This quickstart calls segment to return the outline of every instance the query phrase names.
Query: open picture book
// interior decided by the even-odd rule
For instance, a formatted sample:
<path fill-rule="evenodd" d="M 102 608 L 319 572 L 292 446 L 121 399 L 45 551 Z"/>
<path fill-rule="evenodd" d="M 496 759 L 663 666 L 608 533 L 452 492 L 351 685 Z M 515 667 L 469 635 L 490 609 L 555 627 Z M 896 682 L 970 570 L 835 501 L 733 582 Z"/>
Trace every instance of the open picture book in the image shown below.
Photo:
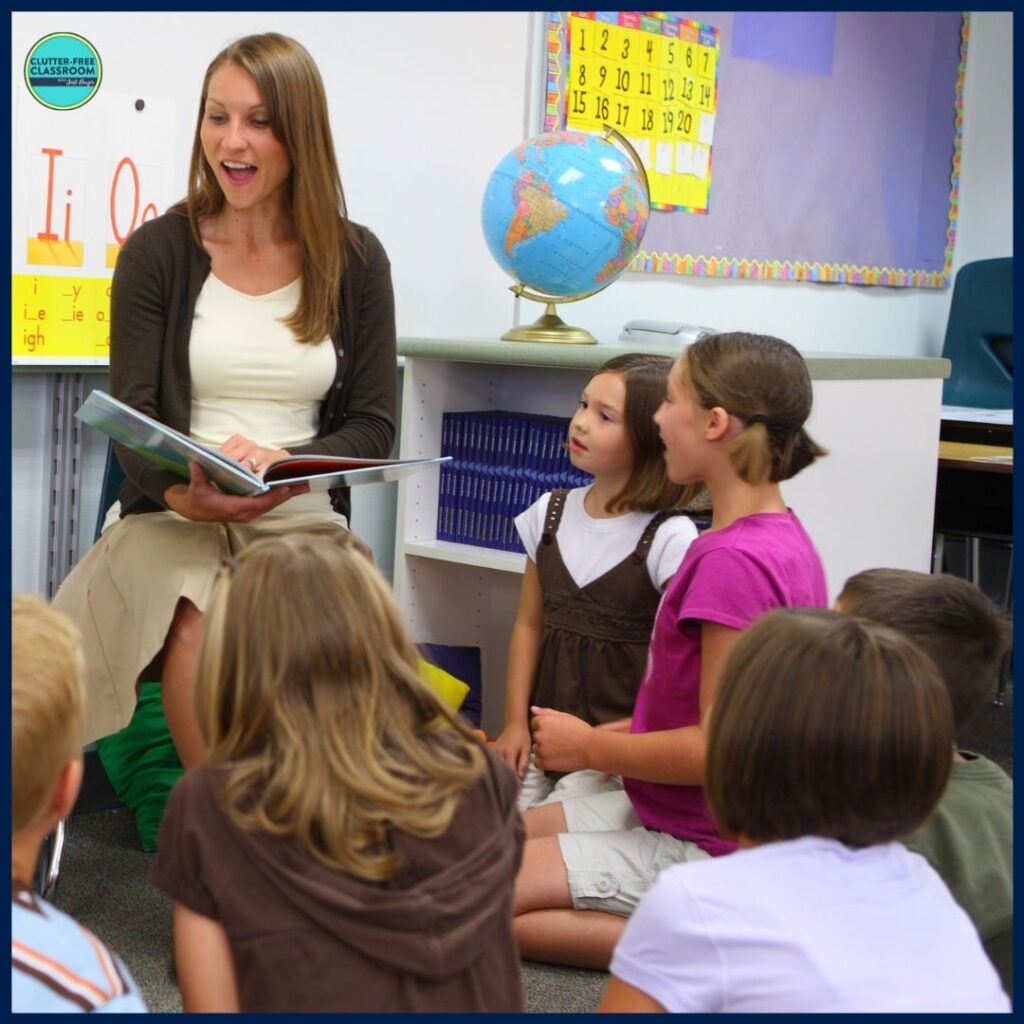
<path fill-rule="evenodd" d="M 321 455 L 293 455 L 274 461 L 259 476 L 242 463 L 213 447 L 200 443 L 136 410 L 100 390 L 94 390 L 76 413 L 77 417 L 139 454 L 168 470 L 188 479 L 190 461 L 200 464 L 207 478 L 225 492 L 246 496 L 259 495 L 281 485 L 309 483 L 312 491 L 323 491 L 336 487 L 395 480 L 422 469 L 450 461 L 451 456 L 409 460 L 367 459 Z"/>

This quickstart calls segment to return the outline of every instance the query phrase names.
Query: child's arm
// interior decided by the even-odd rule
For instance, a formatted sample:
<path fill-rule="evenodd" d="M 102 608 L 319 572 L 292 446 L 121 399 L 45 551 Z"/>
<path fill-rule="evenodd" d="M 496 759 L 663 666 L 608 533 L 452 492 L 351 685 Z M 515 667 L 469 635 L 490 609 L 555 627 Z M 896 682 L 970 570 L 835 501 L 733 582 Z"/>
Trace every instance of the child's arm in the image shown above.
<path fill-rule="evenodd" d="M 174 939 L 175 959 L 184 1012 L 240 1012 L 232 953 L 225 930 L 217 920 L 196 913 L 176 900 L 174 906 Z"/>
<path fill-rule="evenodd" d="M 535 562 L 528 558 L 523 579 L 519 604 L 511 638 L 506 681 L 505 726 L 495 743 L 495 750 L 522 778 L 527 768 L 531 746 L 531 737 L 529 727 L 529 698 L 540 654 L 543 626 L 543 609 L 541 588 Z"/>
<path fill-rule="evenodd" d="M 641 733 L 628 733 L 605 729 L 595 729 L 576 717 L 549 709 L 534 708 L 534 738 L 537 745 L 539 767 L 554 771 L 573 771 L 585 768 L 638 779 L 678 785 L 703 785 L 704 776 L 705 744 L 704 727 L 726 656 L 741 633 L 737 630 L 709 622 L 701 622 L 701 649 L 700 724 L 664 731 Z"/>

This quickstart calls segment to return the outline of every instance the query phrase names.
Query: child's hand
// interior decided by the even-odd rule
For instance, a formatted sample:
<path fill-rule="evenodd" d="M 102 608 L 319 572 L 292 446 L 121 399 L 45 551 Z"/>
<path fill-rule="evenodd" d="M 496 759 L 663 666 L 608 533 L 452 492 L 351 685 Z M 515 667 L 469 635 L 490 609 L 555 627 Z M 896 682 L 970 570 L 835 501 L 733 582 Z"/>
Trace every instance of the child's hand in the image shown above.
<path fill-rule="evenodd" d="M 529 760 L 531 741 L 529 729 L 525 722 L 515 722 L 506 725 L 494 744 L 494 750 L 507 764 L 515 770 L 521 780 L 524 776 Z"/>
<path fill-rule="evenodd" d="M 587 756 L 590 735 L 594 727 L 572 715 L 549 708 L 532 707 L 534 739 L 533 749 L 537 759 L 537 766 L 544 770 L 568 772 L 590 767 Z"/>

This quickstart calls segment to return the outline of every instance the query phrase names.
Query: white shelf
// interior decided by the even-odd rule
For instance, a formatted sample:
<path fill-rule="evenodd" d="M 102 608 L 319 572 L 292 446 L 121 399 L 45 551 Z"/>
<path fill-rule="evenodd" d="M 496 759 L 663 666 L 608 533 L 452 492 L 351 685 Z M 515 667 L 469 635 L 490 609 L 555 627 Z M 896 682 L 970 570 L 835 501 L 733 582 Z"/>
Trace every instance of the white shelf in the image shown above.
<path fill-rule="evenodd" d="M 831 600 L 851 574 L 878 565 L 929 572 L 943 360 L 894 360 L 836 357 L 809 361 L 814 387 L 814 406 L 807 431 L 831 453 L 783 485 L 783 498 L 795 509 L 824 559 Z M 394 579 L 396 594 L 415 641 L 480 647 L 483 675 L 484 728 L 493 735 L 501 729 L 509 642 L 520 594 L 524 555 L 436 540 L 439 473 L 420 473 L 398 482 Z M 570 416 L 595 366 L 624 348 L 594 345 L 586 356 L 566 346 L 404 341 L 401 458 L 438 456 L 444 412 L 506 409 L 549 415 Z M 884 408 L 886 416 L 870 414 Z"/>
<path fill-rule="evenodd" d="M 438 540 L 406 541 L 404 547 L 404 555 L 440 560 L 476 568 L 490 569 L 517 574 L 521 574 L 525 571 L 526 558 L 525 554 Z"/>

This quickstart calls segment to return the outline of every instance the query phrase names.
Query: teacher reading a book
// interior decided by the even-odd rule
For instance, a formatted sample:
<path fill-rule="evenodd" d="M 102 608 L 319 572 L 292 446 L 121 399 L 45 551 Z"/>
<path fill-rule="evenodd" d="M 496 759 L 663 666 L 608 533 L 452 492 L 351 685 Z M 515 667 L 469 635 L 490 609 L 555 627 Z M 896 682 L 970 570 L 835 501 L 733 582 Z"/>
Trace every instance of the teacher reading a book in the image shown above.
<path fill-rule="evenodd" d="M 333 146 L 323 82 L 310 54 L 294 39 L 269 32 L 236 40 L 214 58 L 204 77 L 186 198 L 130 235 L 119 254 L 112 282 L 110 376 L 113 397 L 197 440 L 217 447 L 257 471 L 287 454 L 321 454 L 376 458 L 388 456 L 395 432 L 396 366 L 394 307 L 388 258 L 372 232 L 348 219 Z M 184 767 L 200 762 L 205 752 L 193 709 L 194 671 L 207 606 L 219 565 L 258 536 L 279 532 L 346 529 L 350 507 L 347 489 L 311 494 L 307 485 L 283 487 L 255 497 L 230 496 L 214 487 L 193 462 L 189 481 L 118 445 L 115 450 L 127 476 L 98 541 L 70 573 L 52 603 L 74 619 L 82 632 L 87 672 L 87 743 L 127 726 L 136 705 L 137 681 L 159 679 L 167 725 Z"/>

